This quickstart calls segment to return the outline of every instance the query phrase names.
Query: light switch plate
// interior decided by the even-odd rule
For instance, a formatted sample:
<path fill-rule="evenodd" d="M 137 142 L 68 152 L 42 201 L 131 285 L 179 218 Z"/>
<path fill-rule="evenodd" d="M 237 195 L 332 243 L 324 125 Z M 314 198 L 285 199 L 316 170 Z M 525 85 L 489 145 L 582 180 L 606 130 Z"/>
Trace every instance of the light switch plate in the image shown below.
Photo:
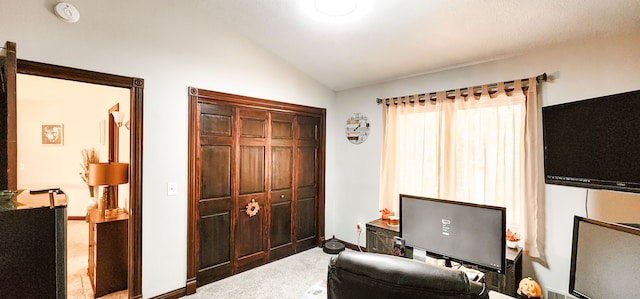
<path fill-rule="evenodd" d="M 177 193 L 177 183 L 175 182 L 168 182 L 167 185 L 167 195 L 169 196 L 176 195 Z"/>

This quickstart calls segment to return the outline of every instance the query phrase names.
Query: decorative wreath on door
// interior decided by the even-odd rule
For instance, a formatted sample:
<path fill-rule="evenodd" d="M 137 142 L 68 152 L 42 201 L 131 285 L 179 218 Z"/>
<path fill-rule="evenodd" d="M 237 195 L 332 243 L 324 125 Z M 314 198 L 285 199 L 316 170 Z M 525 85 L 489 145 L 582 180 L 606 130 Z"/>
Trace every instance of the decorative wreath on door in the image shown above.
<path fill-rule="evenodd" d="M 259 204 L 253 199 L 248 203 L 246 207 L 246 214 L 251 217 L 255 216 L 258 212 L 260 208 Z"/>

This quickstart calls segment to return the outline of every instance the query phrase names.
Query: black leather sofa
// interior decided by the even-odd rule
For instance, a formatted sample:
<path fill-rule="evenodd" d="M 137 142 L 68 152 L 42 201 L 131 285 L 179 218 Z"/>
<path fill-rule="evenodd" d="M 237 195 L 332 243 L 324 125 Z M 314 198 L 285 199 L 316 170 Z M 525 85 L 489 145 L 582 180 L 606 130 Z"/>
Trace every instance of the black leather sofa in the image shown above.
<path fill-rule="evenodd" d="M 331 258 L 328 271 L 327 290 L 328 299 L 355 298 L 431 298 L 435 299 L 468 298 L 489 298 L 488 291 L 484 283 L 469 281 L 466 275 L 462 271 L 419 262 L 405 258 L 382 254 L 345 250 L 337 256 Z"/>

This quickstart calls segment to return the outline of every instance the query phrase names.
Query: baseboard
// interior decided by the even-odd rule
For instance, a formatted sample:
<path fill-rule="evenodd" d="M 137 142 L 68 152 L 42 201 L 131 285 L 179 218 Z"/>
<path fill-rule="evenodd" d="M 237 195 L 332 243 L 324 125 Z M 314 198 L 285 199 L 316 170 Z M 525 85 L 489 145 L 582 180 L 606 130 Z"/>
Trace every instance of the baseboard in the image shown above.
<path fill-rule="evenodd" d="M 197 287 L 197 281 L 196 277 L 194 277 L 189 279 L 188 278 L 186 285 L 186 295 L 190 295 L 196 293 Z"/>
<path fill-rule="evenodd" d="M 84 221 L 86 220 L 86 216 L 69 216 L 68 215 L 67 220 L 80 220 Z"/>
<path fill-rule="evenodd" d="M 151 298 L 154 299 L 177 299 L 183 297 L 184 297 L 187 295 L 186 288 L 187 287 L 183 288 L 182 288 L 172 291 L 153 297 Z"/>
<path fill-rule="evenodd" d="M 350 249 L 353 250 L 358 251 L 362 250 L 363 251 L 367 251 L 365 247 L 360 246 L 360 248 L 355 244 L 341 240 L 341 239 L 336 238 L 335 240 L 339 241 L 340 242 L 345 245 L 345 247 Z"/>

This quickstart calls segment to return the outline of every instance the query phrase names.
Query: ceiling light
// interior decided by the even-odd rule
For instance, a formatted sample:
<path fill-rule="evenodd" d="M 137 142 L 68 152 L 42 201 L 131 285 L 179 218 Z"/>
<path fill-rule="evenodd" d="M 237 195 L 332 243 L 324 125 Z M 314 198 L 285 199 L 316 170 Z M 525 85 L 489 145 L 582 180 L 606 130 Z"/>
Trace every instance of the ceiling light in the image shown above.
<path fill-rule="evenodd" d="M 301 9 L 310 17 L 318 21 L 329 22 L 340 22 L 351 21 L 359 18 L 366 14 L 370 10 L 371 4 L 371 0 L 300 0 Z"/>
<path fill-rule="evenodd" d="M 348 15 L 352 13 L 356 10 L 357 6 L 357 0 L 315 0 L 314 5 L 315 9 L 320 13 L 333 17 L 339 17 Z"/>

